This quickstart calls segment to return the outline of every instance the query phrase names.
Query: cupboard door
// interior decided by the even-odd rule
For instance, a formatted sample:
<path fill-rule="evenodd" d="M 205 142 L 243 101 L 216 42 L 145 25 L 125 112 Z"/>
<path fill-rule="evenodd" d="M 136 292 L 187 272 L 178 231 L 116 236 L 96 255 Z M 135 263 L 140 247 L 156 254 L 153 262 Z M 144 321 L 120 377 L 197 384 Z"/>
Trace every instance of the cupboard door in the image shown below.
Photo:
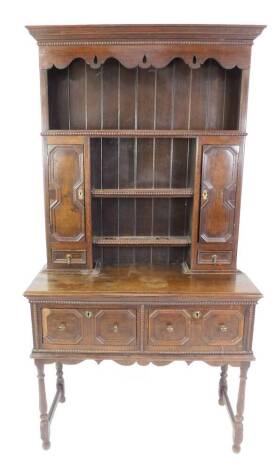
<path fill-rule="evenodd" d="M 232 243 L 233 239 L 235 216 L 235 208 L 239 147 L 236 145 L 228 146 L 224 145 L 203 145 L 202 172 L 201 197 L 200 215 L 199 236 L 199 242 L 210 243 Z"/>
<path fill-rule="evenodd" d="M 84 156 L 83 145 L 48 145 L 48 173 L 49 195 L 49 227 L 51 240 L 58 242 L 78 242 L 85 239 L 85 216 L 84 193 Z"/>

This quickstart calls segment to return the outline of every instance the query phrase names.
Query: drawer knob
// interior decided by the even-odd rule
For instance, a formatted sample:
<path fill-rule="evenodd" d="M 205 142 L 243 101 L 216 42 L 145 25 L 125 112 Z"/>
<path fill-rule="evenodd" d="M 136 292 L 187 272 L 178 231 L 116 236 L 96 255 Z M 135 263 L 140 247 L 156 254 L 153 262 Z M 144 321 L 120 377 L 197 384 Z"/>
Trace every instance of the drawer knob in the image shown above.
<path fill-rule="evenodd" d="M 68 265 L 70 265 L 72 260 L 72 254 L 68 253 L 67 255 L 66 253 L 66 261 Z"/>
<path fill-rule="evenodd" d="M 92 316 L 92 312 L 90 311 L 85 311 L 84 315 L 85 315 L 86 318 L 90 319 Z"/>
<path fill-rule="evenodd" d="M 211 257 L 212 264 L 216 264 L 217 262 L 217 255 L 215 254 L 214 253 Z"/>
<path fill-rule="evenodd" d="M 119 328 L 117 323 L 116 322 L 113 326 L 113 332 L 116 333 L 118 332 Z"/>
<path fill-rule="evenodd" d="M 166 327 L 167 332 L 172 333 L 174 330 L 174 326 L 173 328 L 172 324 L 168 324 Z"/>
<path fill-rule="evenodd" d="M 220 332 L 225 333 L 228 331 L 228 327 L 224 324 L 220 324 L 222 325 L 219 325 L 219 328 Z"/>
<path fill-rule="evenodd" d="M 60 323 L 58 327 L 58 330 L 63 331 L 66 329 L 66 324 L 64 323 Z"/>
<path fill-rule="evenodd" d="M 199 311 L 194 311 L 192 314 L 192 318 L 196 320 L 201 318 L 201 312 Z"/>

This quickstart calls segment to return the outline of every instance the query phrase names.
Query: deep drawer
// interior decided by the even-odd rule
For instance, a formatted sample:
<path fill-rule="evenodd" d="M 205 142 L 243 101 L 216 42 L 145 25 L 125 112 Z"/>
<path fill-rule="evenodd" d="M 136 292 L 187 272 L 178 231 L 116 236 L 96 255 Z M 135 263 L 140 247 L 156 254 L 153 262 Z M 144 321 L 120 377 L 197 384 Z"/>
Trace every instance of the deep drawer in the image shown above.
<path fill-rule="evenodd" d="M 138 313 L 136 308 L 112 308 L 104 306 L 77 309 L 73 308 L 42 308 L 41 312 L 42 336 L 42 347 L 48 349 L 86 349 L 93 351 L 128 351 L 137 349 L 138 339 L 137 331 L 141 331 L 138 327 Z"/>
<path fill-rule="evenodd" d="M 187 307 L 149 307 L 146 318 L 145 339 L 145 349 L 148 351 L 177 352 L 184 351 L 223 351 L 242 350 L 243 346 L 244 326 L 244 314 L 242 306 L 237 306 L 233 308 L 226 306 L 210 306 L 209 308 L 195 305 Z"/>

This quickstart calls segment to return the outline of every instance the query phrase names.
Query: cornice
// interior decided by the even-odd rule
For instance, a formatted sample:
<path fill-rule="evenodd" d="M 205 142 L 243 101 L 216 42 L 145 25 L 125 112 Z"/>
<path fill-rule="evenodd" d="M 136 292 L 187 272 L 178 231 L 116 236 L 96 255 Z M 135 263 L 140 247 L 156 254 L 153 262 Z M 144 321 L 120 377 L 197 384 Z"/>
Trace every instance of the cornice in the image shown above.
<path fill-rule="evenodd" d="M 213 25 L 197 24 L 162 25 L 156 24 L 154 25 L 55 25 L 27 26 L 28 30 L 38 43 L 68 43 L 82 42 L 90 43 L 96 41 L 148 41 L 153 42 L 154 40 L 161 41 L 184 41 L 193 42 L 197 41 L 210 42 L 248 42 L 252 43 L 255 38 L 262 32 L 265 27 L 264 25 L 223 25 L 217 24 Z"/>

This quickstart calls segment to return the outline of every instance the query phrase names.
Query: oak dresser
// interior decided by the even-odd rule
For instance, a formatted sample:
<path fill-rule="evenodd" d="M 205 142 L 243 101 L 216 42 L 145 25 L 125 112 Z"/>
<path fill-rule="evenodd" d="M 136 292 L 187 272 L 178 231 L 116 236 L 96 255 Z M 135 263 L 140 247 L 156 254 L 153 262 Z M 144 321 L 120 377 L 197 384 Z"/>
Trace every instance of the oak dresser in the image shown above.
<path fill-rule="evenodd" d="M 265 26 L 211 25 L 140 25 L 88 26 L 29 26 L 28 30 L 38 43 L 39 49 L 47 254 L 47 266 L 39 273 L 25 293 L 31 305 L 33 336 L 32 355 L 38 371 L 41 440 L 45 449 L 50 448 L 50 426 L 57 404 L 65 400 L 63 372 L 63 364 L 74 364 L 90 358 L 98 362 L 109 359 L 124 365 L 136 363 L 164 365 L 174 361 L 202 361 L 221 368 L 219 387 L 219 405 L 225 405 L 233 425 L 233 451 L 239 452 L 243 436 L 243 415 L 247 371 L 253 358 L 252 346 L 255 306 L 261 295 L 246 275 L 236 270 L 236 262 L 251 50 L 253 42 Z M 56 363 L 57 389 L 52 405 L 47 407 L 44 377 L 44 365 Z M 240 369 L 238 400 L 234 411 L 227 392 L 227 369 L 229 365 Z"/>

